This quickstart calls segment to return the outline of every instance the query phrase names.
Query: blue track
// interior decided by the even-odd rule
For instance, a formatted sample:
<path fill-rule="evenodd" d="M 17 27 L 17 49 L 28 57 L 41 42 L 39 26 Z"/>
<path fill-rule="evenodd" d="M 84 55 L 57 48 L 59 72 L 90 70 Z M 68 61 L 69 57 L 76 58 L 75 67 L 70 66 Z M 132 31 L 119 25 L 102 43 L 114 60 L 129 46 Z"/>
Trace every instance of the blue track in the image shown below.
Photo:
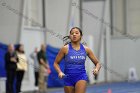
<path fill-rule="evenodd" d="M 108 93 L 108 90 L 111 89 L 112 93 L 140 93 L 140 82 L 132 82 L 134 83 L 130 82 L 132 83 L 124 82 L 120 82 L 118 83 L 114 83 L 100 84 L 89 86 L 87 88 L 87 92 L 85 93 Z M 56 90 L 49 92 L 47 93 L 64 93 L 63 88 L 62 89 Z"/>

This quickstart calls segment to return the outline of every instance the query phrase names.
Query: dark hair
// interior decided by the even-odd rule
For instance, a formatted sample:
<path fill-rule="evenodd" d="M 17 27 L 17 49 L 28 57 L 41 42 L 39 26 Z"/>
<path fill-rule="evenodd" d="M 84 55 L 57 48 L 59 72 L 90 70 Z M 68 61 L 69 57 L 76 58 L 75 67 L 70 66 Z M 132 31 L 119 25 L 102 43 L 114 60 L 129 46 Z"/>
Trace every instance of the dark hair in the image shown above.
<path fill-rule="evenodd" d="M 25 52 L 20 50 L 20 47 L 24 45 L 21 44 L 17 44 L 19 45 L 16 45 L 16 51 L 21 53 L 25 53 Z"/>
<path fill-rule="evenodd" d="M 71 43 L 70 38 L 69 36 L 65 36 L 64 38 L 63 36 L 63 41 L 64 45 L 66 45 L 70 43 Z"/>
<path fill-rule="evenodd" d="M 64 38 L 63 36 L 63 41 L 64 45 L 66 45 L 70 43 L 71 43 L 70 37 L 69 36 L 65 36 Z M 78 27 L 73 27 L 72 29 L 71 27 L 70 34 L 73 29 L 78 29 L 80 33 L 81 36 L 83 36 L 82 30 Z M 82 44 L 86 45 L 86 42 L 82 42 Z"/>
<path fill-rule="evenodd" d="M 71 27 L 70 34 L 73 29 L 78 29 L 80 33 L 81 36 L 83 36 L 82 30 L 78 27 L 73 27 L 72 29 Z"/>

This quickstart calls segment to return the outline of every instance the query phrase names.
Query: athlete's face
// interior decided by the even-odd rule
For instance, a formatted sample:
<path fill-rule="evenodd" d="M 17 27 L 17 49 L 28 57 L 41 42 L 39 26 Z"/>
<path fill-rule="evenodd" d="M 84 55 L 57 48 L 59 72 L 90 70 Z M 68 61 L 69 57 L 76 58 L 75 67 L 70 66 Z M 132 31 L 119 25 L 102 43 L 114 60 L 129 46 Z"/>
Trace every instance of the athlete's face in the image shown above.
<path fill-rule="evenodd" d="M 80 41 L 82 36 L 81 35 L 79 30 L 75 28 L 71 30 L 70 34 L 70 38 L 72 42 L 76 42 Z"/>

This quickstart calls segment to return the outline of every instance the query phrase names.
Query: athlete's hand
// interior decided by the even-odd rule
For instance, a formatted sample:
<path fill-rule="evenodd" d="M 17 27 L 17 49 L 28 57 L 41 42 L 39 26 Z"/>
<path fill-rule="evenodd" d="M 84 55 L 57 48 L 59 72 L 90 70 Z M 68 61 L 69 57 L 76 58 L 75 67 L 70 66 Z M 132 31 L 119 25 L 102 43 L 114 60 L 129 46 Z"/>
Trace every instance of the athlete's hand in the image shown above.
<path fill-rule="evenodd" d="M 99 73 L 98 69 L 95 68 L 93 71 L 93 73 L 95 76 L 98 75 L 98 71 Z"/>
<path fill-rule="evenodd" d="M 66 75 L 62 72 L 60 72 L 58 75 L 59 78 L 61 79 Z"/>

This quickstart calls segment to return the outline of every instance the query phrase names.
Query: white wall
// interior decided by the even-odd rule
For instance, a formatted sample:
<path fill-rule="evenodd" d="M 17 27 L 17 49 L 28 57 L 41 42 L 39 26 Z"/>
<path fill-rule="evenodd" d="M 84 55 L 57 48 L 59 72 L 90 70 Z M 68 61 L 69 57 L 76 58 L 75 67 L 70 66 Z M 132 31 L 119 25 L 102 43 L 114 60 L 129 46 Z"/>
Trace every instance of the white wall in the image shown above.
<path fill-rule="evenodd" d="M 139 20 L 140 12 L 140 5 L 139 7 L 140 0 L 112 0 L 113 4 L 112 7 L 113 5 L 112 9 L 113 9 L 112 13 L 113 11 L 113 22 L 114 28 L 113 30 L 114 36 L 123 36 L 120 34 L 128 33 L 126 34 L 130 34 L 136 36 L 140 36 L 140 18 Z"/>
<path fill-rule="evenodd" d="M 18 11 L 18 13 L 21 12 L 22 8 L 22 2 L 24 1 L 20 0 L 1 0 L 0 3 L 0 42 L 8 44 L 11 43 L 18 43 L 19 41 L 19 36 L 21 24 L 21 16 L 18 15 L 20 14 L 16 14 Z M 16 10 L 17 12 L 15 13 Z"/>
<path fill-rule="evenodd" d="M 42 11 L 43 13 L 42 8 L 43 8 L 42 4 L 43 0 L 26 0 L 25 3 L 25 8 L 26 6 L 25 11 L 25 15 L 29 17 L 28 18 L 32 19 L 29 21 L 30 20 L 25 20 L 24 25 L 32 27 L 38 27 L 43 26 L 43 15 Z M 37 23 L 39 24 L 36 24 Z"/>
<path fill-rule="evenodd" d="M 88 2 L 83 2 L 82 15 L 83 13 L 83 21 L 82 26 L 84 35 L 93 35 L 94 39 L 95 49 L 94 53 L 98 56 L 99 42 L 100 38 L 101 26 L 101 21 L 98 20 L 101 19 L 103 15 L 102 13 L 103 9 L 103 1 L 90 1 Z M 87 11 L 90 11 L 88 12 L 95 16 L 99 18 L 96 18 L 88 14 Z"/>
<path fill-rule="evenodd" d="M 120 38 L 121 39 L 117 38 L 113 38 L 112 40 L 111 38 L 111 69 L 116 72 L 120 74 L 122 76 L 114 75 L 116 74 L 111 74 L 111 81 L 121 81 L 125 79 L 124 78 L 129 79 L 128 78 L 128 71 L 130 67 L 135 67 L 139 78 L 140 80 L 140 67 L 139 69 L 140 63 L 140 56 L 139 58 L 140 52 L 140 39 L 139 39 L 135 41 L 130 39 Z M 123 78 L 121 77 L 125 77 Z"/>
<path fill-rule="evenodd" d="M 127 0 L 127 7 L 126 5 L 127 9 L 127 32 L 132 35 L 136 36 L 140 36 L 140 17 L 139 19 L 140 13 L 140 7 L 139 3 L 140 5 L 140 0 L 132 0 L 134 1 L 130 0 Z"/>
<path fill-rule="evenodd" d="M 112 0 L 113 4 L 112 7 L 112 11 L 113 15 L 112 13 L 113 17 L 112 15 L 113 21 L 112 25 L 113 23 L 113 35 L 116 36 L 121 36 L 124 32 L 125 34 L 125 27 L 126 23 L 125 25 L 125 19 L 123 18 L 127 18 L 123 16 L 126 16 L 123 14 L 127 11 L 125 11 L 124 0 Z M 115 29 L 115 28 L 119 29 L 119 31 Z"/>
<path fill-rule="evenodd" d="M 72 0 L 46 0 L 46 28 L 52 30 L 55 34 L 52 35 L 49 30 L 49 32 L 47 32 L 47 44 L 49 44 L 55 47 L 61 47 L 63 45 L 63 41 L 57 37 L 59 37 L 58 35 L 62 35 L 63 36 L 59 36 L 62 37 L 68 35 L 68 32 L 70 16 L 68 15 L 70 15 L 70 11 Z M 77 19 L 75 23 L 77 24 L 75 25 L 79 25 L 79 17 L 75 18 Z M 79 15 L 79 12 L 75 12 L 75 16 Z"/>

